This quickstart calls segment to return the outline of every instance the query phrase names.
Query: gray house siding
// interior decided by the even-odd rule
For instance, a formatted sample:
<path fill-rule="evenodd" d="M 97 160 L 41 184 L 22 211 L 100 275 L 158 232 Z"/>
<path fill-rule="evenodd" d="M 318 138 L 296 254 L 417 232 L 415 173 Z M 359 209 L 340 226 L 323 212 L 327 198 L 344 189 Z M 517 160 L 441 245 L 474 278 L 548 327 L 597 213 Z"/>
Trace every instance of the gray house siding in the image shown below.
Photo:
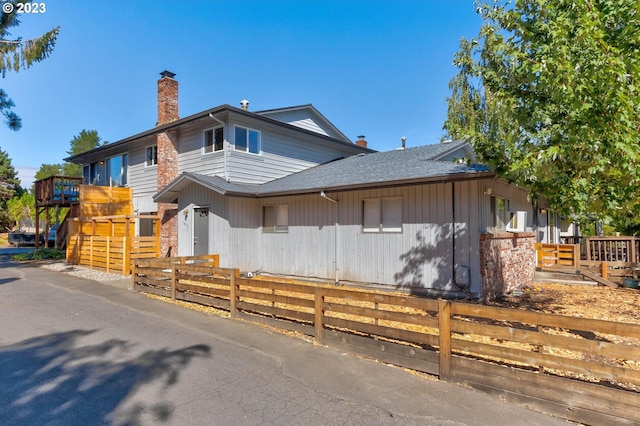
<path fill-rule="evenodd" d="M 128 171 L 128 182 L 127 186 L 132 188 L 134 209 L 135 213 L 149 213 L 157 211 L 157 206 L 152 199 L 153 194 L 158 191 L 157 184 L 157 165 L 146 166 L 146 147 L 155 145 L 155 138 L 150 138 L 144 146 L 140 146 L 130 150 L 128 153 L 129 164 Z"/>
<path fill-rule="evenodd" d="M 308 110 L 291 110 L 289 111 L 282 111 L 270 113 L 264 113 L 263 115 L 304 129 L 328 136 L 340 138 L 340 136 L 327 127 L 322 125 L 318 120 L 314 120 L 309 114 Z"/>
<path fill-rule="evenodd" d="M 481 288 L 479 253 L 479 235 L 492 225 L 491 196 L 505 197 L 514 209 L 526 210 L 531 218 L 532 212 L 526 192 L 502 181 L 487 179 L 388 188 L 326 193 L 328 197 L 337 200 L 335 204 L 317 194 L 263 198 L 226 197 L 195 184 L 190 185 L 180 194 L 181 200 L 190 200 L 189 204 L 180 204 L 180 209 L 192 210 L 195 206 L 208 206 L 211 212 L 209 240 L 210 252 L 220 254 L 222 266 L 239 268 L 244 271 L 262 271 L 266 273 L 318 278 L 344 281 L 374 283 L 409 289 L 434 289 L 452 293 L 459 290 L 454 283 L 455 267 L 469 272 L 471 292 L 479 295 Z M 402 233 L 364 233 L 362 229 L 363 199 L 402 197 Z M 265 233 L 262 229 L 262 206 L 286 204 L 288 208 L 288 233 Z M 179 255 L 192 254 L 192 222 L 179 213 Z M 336 214 L 339 219 L 336 233 Z"/>
<path fill-rule="evenodd" d="M 214 152 L 203 154 L 203 134 L 204 130 L 218 127 L 220 123 L 211 120 L 204 122 L 198 122 L 198 126 L 190 126 L 180 131 L 179 140 L 179 172 L 188 171 L 212 176 L 216 175 L 225 178 L 224 161 L 224 151 Z M 224 125 L 224 130 L 225 140 L 228 140 L 229 126 Z"/>

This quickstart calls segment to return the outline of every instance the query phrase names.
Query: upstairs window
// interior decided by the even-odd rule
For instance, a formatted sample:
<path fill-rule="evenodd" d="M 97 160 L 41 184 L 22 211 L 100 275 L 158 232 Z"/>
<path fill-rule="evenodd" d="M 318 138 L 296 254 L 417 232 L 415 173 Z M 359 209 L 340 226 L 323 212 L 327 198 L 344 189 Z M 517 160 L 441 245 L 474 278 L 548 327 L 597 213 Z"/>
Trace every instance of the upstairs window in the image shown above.
<path fill-rule="evenodd" d="M 152 145 L 154 146 L 150 146 L 146 147 L 146 157 L 145 166 L 147 167 L 157 165 L 157 145 Z"/>
<path fill-rule="evenodd" d="M 204 130 L 203 139 L 203 153 L 208 153 L 220 151 L 224 150 L 224 134 L 223 127 L 222 126 L 211 129 Z"/>
<path fill-rule="evenodd" d="M 235 150 L 259 154 L 261 150 L 260 141 L 260 133 L 259 131 L 239 126 L 235 126 Z"/>
<path fill-rule="evenodd" d="M 402 232 L 402 198 L 378 198 L 374 199 L 367 199 L 363 200 L 363 232 L 368 233 L 398 233 Z"/>
<path fill-rule="evenodd" d="M 288 233 L 288 205 L 272 205 L 263 207 L 263 233 Z"/>
<path fill-rule="evenodd" d="M 109 185 L 115 187 L 122 186 L 126 186 L 128 182 L 127 176 L 128 162 L 128 154 L 122 154 L 124 155 L 112 157 L 106 160 L 106 165 L 107 181 Z"/>

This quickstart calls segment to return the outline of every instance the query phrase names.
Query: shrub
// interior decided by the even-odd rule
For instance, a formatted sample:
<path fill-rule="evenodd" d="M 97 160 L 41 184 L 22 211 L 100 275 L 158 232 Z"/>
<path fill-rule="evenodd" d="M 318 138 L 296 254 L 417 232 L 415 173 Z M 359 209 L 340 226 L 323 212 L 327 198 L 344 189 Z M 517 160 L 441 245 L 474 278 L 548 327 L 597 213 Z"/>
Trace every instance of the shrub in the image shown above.
<path fill-rule="evenodd" d="M 14 255 L 10 258 L 13 260 L 20 261 L 34 260 L 53 259 L 61 259 L 65 258 L 65 252 L 54 248 L 44 248 L 36 250 L 32 252 Z"/>

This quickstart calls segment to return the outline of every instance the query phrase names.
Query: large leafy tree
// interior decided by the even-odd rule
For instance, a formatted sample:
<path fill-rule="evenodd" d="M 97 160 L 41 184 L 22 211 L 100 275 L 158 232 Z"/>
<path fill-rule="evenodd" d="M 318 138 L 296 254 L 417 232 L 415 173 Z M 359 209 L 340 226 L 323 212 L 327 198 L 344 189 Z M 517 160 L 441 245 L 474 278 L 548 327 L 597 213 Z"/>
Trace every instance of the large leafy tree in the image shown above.
<path fill-rule="evenodd" d="M 12 164 L 11 159 L 5 151 L 0 150 L 0 225 L 4 229 L 10 229 L 14 223 L 8 215 L 7 206 L 7 202 L 16 195 L 19 196 L 24 192 L 20 186 L 16 171 Z"/>
<path fill-rule="evenodd" d="M 20 196 L 15 196 L 7 202 L 7 211 L 8 217 L 13 223 L 13 225 L 20 227 L 23 223 L 31 227 L 35 222 L 35 199 L 32 193 L 25 192 Z"/>
<path fill-rule="evenodd" d="M 24 40 L 19 37 L 13 37 L 9 30 L 19 25 L 18 4 L 31 3 L 31 0 L 14 0 L 4 3 L 14 5 L 12 13 L 0 13 L 0 71 L 4 77 L 7 71 L 18 72 L 29 68 L 35 63 L 45 59 L 52 53 L 59 31 L 59 26 L 36 38 Z M 0 113 L 4 116 L 6 124 L 13 130 L 19 130 L 22 125 L 20 117 L 13 111 L 14 103 L 2 89 L 0 89 Z"/>
<path fill-rule="evenodd" d="M 452 95 L 445 130 L 453 137 L 469 137 L 480 157 L 504 177 L 544 196 L 560 212 L 578 218 L 592 217 L 609 218 L 633 217 L 640 213 L 640 11 L 637 0 L 519 0 L 514 3 L 499 1 L 477 5 L 484 22 L 477 40 L 461 42 L 461 50 L 456 57 L 460 73 L 452 81 Z M 467 122 L 461 122 L 456 116 L 471 117 Z"/>

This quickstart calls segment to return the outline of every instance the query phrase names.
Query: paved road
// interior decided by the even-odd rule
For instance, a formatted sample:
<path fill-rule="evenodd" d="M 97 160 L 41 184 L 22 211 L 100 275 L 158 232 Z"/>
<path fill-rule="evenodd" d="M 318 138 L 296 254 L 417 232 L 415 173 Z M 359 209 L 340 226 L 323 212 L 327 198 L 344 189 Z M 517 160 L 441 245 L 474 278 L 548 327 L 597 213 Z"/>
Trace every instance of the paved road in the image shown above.
<path fill-rule="evenodd" d="M 211 316 L 148 298 L 141 294 L 27 265 L 17 266 L 0 255 L 0 425 L 15 425 L 310 425 L 567 425 L 563 421 L 522 408 L 505 404 L 485 394 L 456 385 L 426 380 L 396 368 L 383 365 L 265 330 L 255 325 Z"/>

